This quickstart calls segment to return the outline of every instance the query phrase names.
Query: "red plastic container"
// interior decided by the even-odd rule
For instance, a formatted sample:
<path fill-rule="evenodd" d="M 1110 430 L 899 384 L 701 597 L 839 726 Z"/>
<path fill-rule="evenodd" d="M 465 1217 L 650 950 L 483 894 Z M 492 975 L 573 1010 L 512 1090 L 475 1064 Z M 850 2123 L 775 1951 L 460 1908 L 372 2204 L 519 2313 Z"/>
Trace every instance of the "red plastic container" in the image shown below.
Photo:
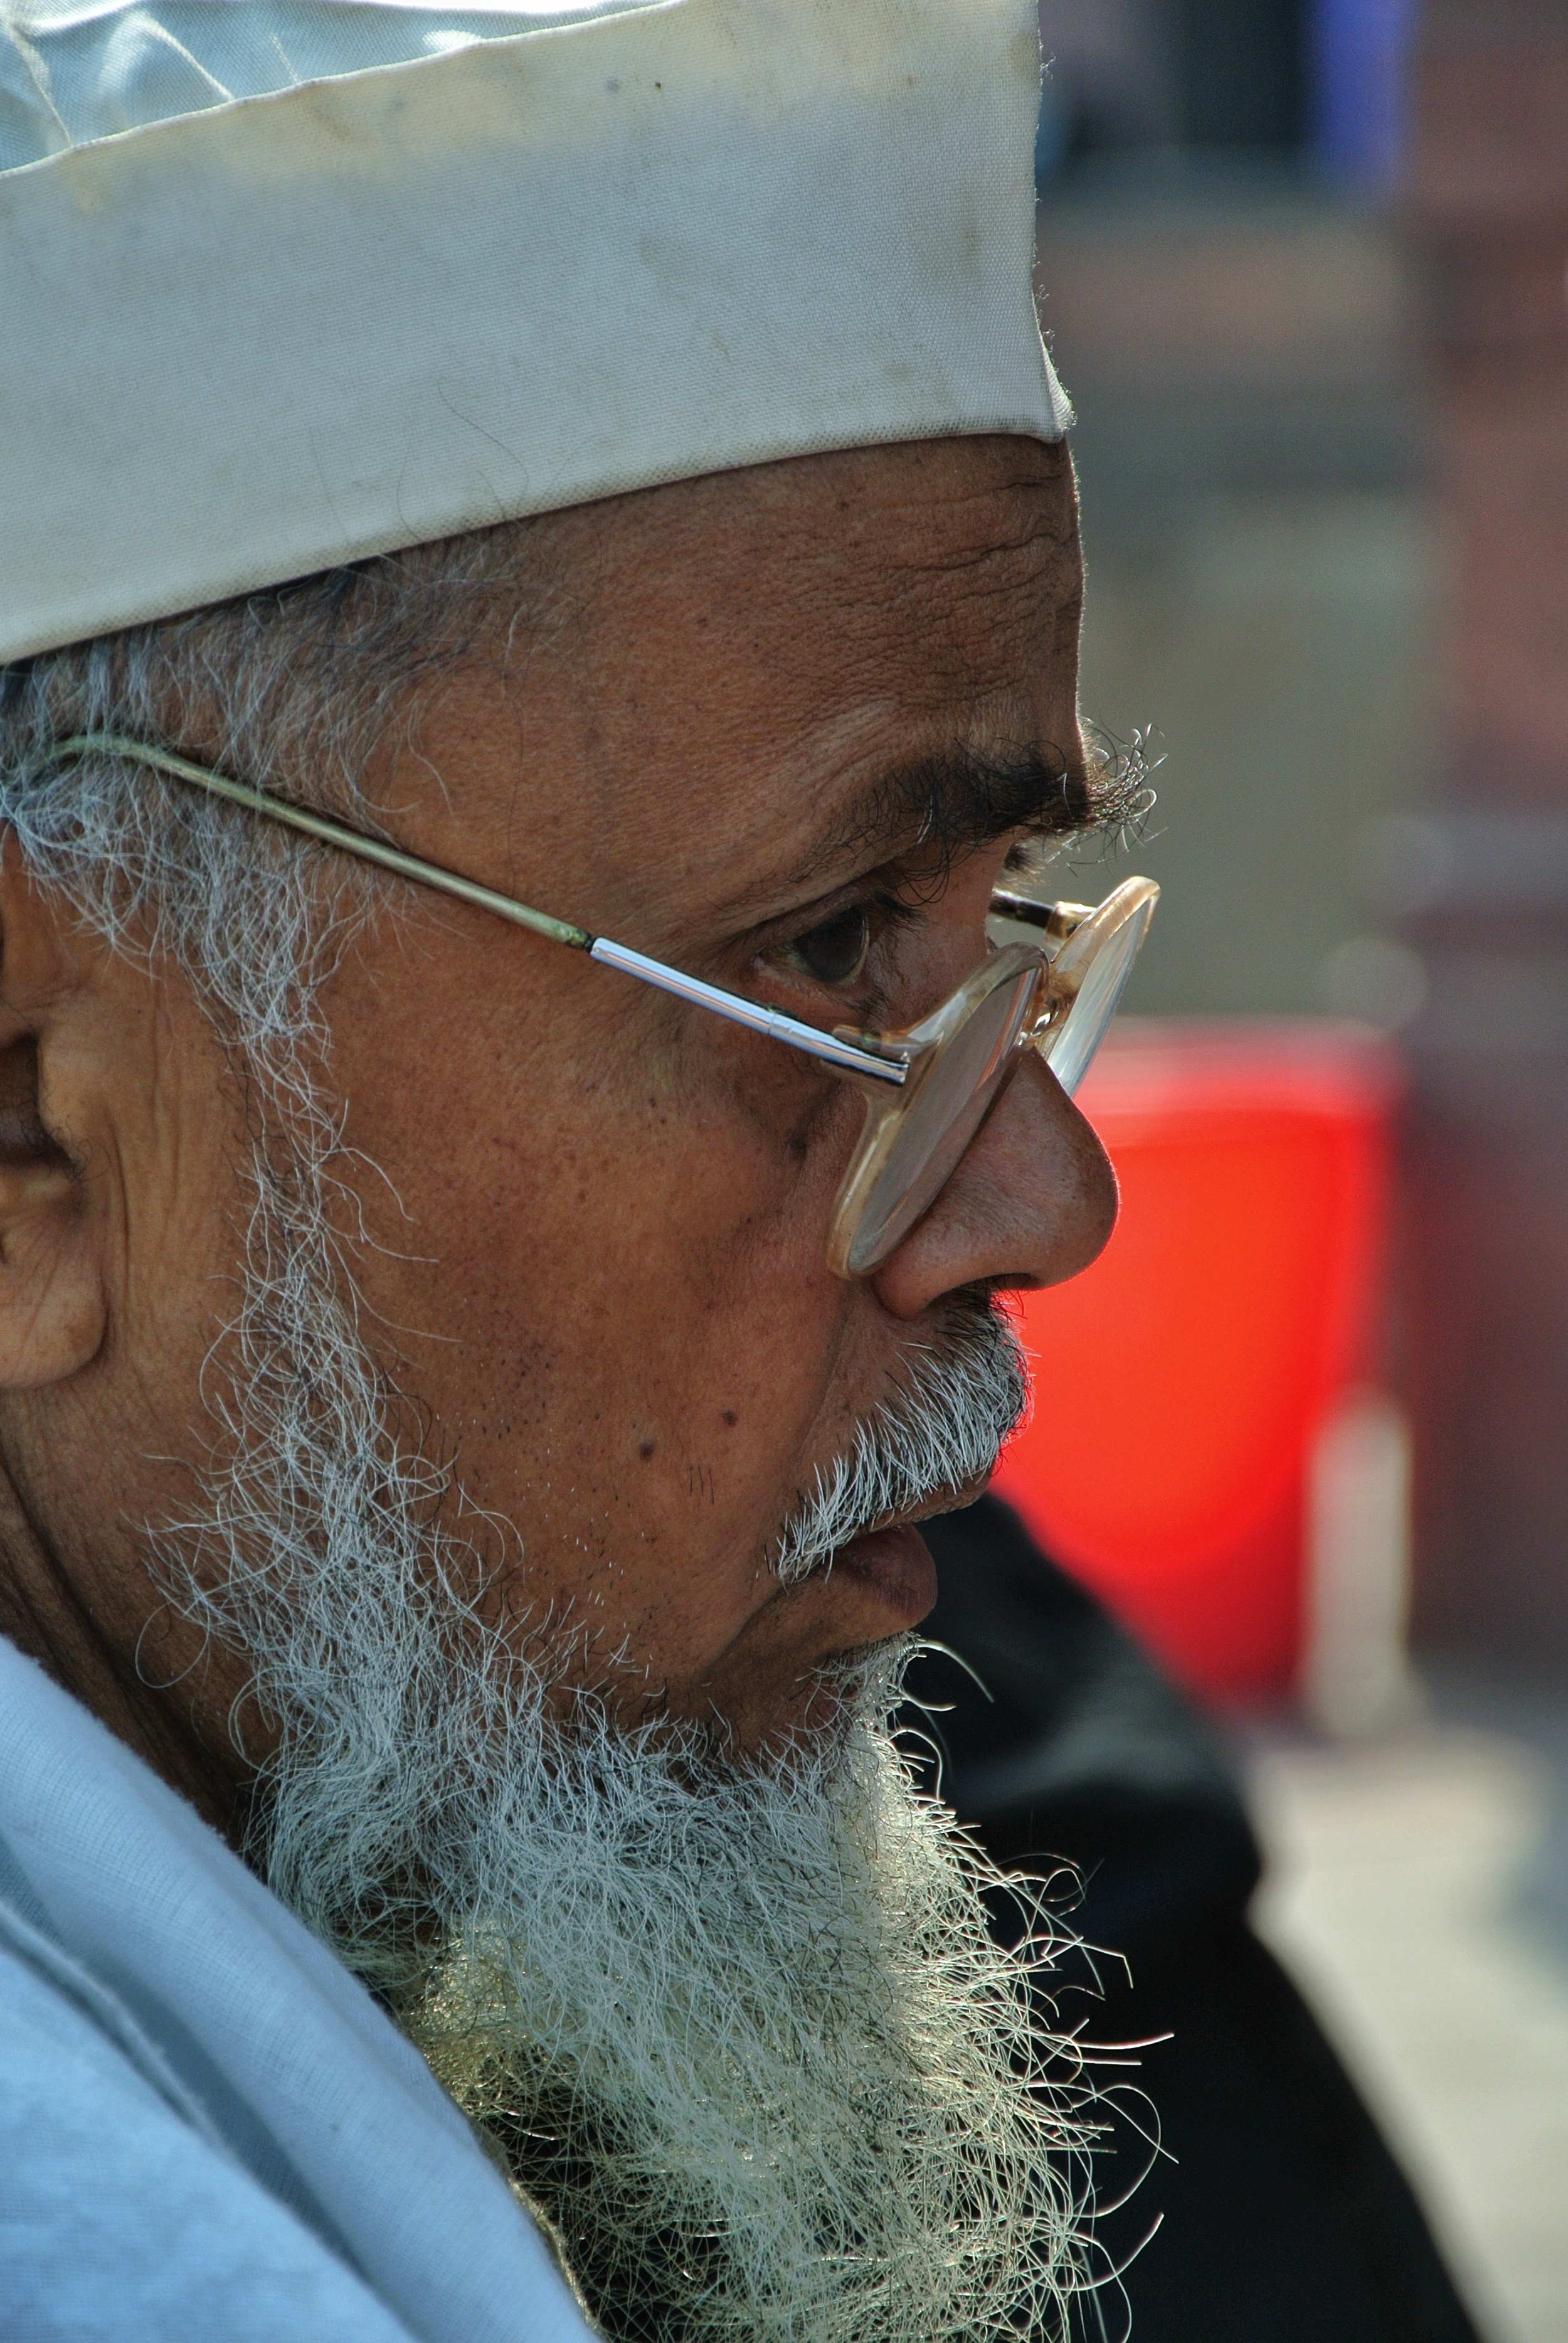
<path fill-rule="evenodd" d="M 1386 1230 L 1391 1118 L 1400 1090 L 1399 1061 L 1388 1045 L 1357 1029 L 1307 1023 L 1201 1024 L 1174 1021 L 1118 1029 L 1091 1071 L 1080 1099 L 1115 1165 L 1123 1195 L 1120 1222 L 1101 1259 L 1070 1285 L 1018 1299 L 1023 1336 L 1036 1362 L 1034 1417 L 1008 1447 L 995 1484 L 1053 1555 L 1099 1593 L 1194 1690 L 1221 1699 L 1281 1694 L 1295 1684 L 1303 1642 L 1304 1477 L 1316 1431 L 1337 1397 L 1363 1373 L 1378 1319 Z"/>

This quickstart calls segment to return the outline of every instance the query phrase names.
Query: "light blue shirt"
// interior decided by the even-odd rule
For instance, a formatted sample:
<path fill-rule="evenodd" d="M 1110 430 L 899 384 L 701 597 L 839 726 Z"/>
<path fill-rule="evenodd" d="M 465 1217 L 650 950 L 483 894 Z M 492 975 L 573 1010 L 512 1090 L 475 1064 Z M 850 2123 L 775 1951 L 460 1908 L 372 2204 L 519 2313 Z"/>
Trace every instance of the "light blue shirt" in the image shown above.
<path fill-rule="evenodd" d="M 183 1800 L 11 1644 L 0 1638 L 0 2337 L 9 2343 L 84 2343 L 97 2337 L 178 2343 L 586 2343 L 589 2331 L 538 2233 L 423 2062 L 354 1977 L 287 1912 Z"/>

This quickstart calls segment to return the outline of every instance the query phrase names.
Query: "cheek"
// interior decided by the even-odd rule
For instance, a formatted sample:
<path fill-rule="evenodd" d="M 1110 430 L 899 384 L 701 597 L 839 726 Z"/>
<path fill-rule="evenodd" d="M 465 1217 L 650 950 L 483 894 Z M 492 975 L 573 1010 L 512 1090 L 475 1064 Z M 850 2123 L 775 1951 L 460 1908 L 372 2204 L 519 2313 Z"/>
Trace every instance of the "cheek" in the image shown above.
<path fill-rule="evenodd" d="M 440 1263 L 441 1284 L 459 1304 L 498 1311 L 518 1326 L 549 1321 L 560 1295 L 609 1315 L 699 1315 L 720 1305 L 729 1291 L 785 1275 L 799 1282 L 825 1254 L 832 1205 L 861 1115 L 858 1100 L 839 1086 L 802 1098 L 799 1088 L 647 1082 L 635 1090 L 606 1084 L 550 1097 L 538 1083 L 472 1086 L 465 1103 L 449 1098 L 424 1139 L 400 1150 L 401 1171 L 379 1159 L 395 1183 L 409 1237 L 397 1249 Z M 465 1132 L 460 1148 L 444 1144 L 445 1130 Z"/>
<path fill-rule="evenodd" d="M 657 1611 L 664 1635 L 699 1654 L 703 1637 L 736 1628 L 757 1596 L 757 1564 L 804 1474 L 852 1294 L 825 1266 L 828 1216 L 858 1121 L 858 1101 L 839 1085 L 802 1108 L 799 1090 L 751 1094 L 736 1083 L 696 1096 L 694 1082 L 545 1095 L 538 1083 L 508 1089 L 515 1113 L 483 1087 L 484 1112 L 444 1100 L 442 1118 L 463 1112 L 468 1141 L 433 1161 L 423 1145 L 401 1149 L 399 1259 L 365 1257 L 367 1297 L 383 1322 L 401 1328 L 399 1376 L 436 1422 L 471 1500 L 511 1517 L 525 1538 L 531 1597 L 567 1597 L 644 1638 Z"/>
<path fill-rule="evenodd" d="M 556 1417 L 573 1417 L 608 1461 L 618 1443 L 673 1443 L 711 1474 L 713 1443 L 731 1456 L 753 1444 L 761 1388 L 787 1383 L 793 1363 L 821 1357 L 821 1339 L 807 1340 L 805 1327 L 837 1311 L 841 1290 L 827 1271 L 823 1249 L 839 1168 L 809 1129 L 764 1124 L 723 1106 L 702 1112 L 648 1101 L 580 1115 L 570 1141 L 546 1141 L 513 1130 L 490 1132 L 471 1149 L 461 1175 L 447 1174 L 443 1203 L 419 1249 L 439 1263 L 433 1297 L 460 1347 L 448 1364 L 482 1385 L 488 1408 L 508 1393 L 507 1430 L 521 1430 L 546 1407 Z"/>

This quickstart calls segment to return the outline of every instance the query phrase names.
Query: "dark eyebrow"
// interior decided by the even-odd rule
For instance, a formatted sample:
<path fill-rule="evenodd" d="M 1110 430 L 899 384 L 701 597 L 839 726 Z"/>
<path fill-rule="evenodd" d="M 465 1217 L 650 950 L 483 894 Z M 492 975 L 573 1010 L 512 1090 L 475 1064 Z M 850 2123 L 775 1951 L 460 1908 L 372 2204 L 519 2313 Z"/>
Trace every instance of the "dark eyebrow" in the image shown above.
<path fill-rule="evenodd" d="M 1076 768 L 1055 750 L 988 756 L 964 745 L 894 769 L 869 784 L 844 810 L 793 876 L 793 884 L 807 884 L 829 867 L 871 857 L 878 863 L 918 853 L 939 886 L 956 860 L 1015 830 L 1049 838 L 1123 828 L 1137 819 L 1146 795 L 1147 769 L 1139 739 L 1128 749 L 1101 737 L 1090 741 L 1085 759 Z"/>

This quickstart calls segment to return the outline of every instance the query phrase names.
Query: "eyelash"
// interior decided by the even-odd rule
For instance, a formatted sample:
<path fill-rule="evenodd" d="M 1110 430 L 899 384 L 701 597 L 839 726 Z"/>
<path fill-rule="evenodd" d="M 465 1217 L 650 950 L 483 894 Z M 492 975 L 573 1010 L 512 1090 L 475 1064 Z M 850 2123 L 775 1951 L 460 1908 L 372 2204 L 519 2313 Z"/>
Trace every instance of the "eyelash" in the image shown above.
<path fill-rule="evenodd" d="M 861 979 L 869 958 L 885 934 L 916 918 L 915 909 L 893 894 L 885 892 L 843 903 L 825 918 L 815 919 L 775 947 L 774 956 L 784 960 L 808 981 L 831 990 L 853 985 Z M 869 930 L 864 950 L 853 971 L 838 980 L 827 980 L 804 966 L 799 957 L 800 946 L 857 912 L 864 917 Z"/>

